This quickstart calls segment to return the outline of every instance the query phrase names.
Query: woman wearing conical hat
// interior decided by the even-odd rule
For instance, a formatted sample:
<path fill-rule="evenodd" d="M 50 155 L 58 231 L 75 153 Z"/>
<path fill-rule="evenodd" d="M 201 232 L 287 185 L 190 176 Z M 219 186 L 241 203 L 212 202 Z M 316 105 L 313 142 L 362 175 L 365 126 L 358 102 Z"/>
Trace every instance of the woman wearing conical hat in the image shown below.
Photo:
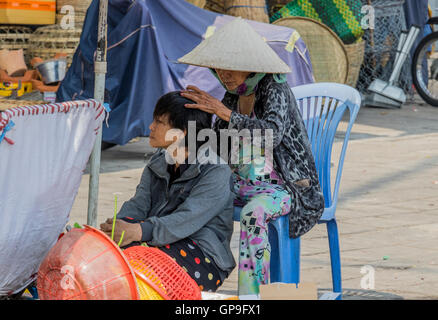
<path fill-rule="evenodd" d="M 289 235 L 294 238 L 298 237 L 309 231 L 318 221 L 324 209 L 324 200 L 305 127 L 292 92 L 286 81 L 285 74 L 292 71 L 253 28 L 241 18 L 236 18 L 203 41 L 189 53 L 178 60 L 179 62 L 209 68 L 226 90 L 224 98 L 220 101 L 194 86 L 189 86 L 181 92 L 183 96 L 197 102 L 186 107 L 199 109 L 216 115 L 217 119 L 213 128 L 218 132 L 225 129 L 248 130 L 255 136 L 255 132 L 259 132 L 267 138 L 271 132 L 273 155 L 269 155 L 268 139 L 262 139 L 261 150 L 258 155 L 253 152 L 249 161 L 245 161 L 245 157 L 239 157 L 238 163 L 228 162 L 233 171 L 235 204 L 243 207 L 240 220 L 239 276 L 238 283 L 239 296 L 243 297 L 259 294 L 259 285 L 269 282 L 270 251 L 267 222 L 283 215 L 289 215 Z M 242 139 L 240 139 L 240 152 L 242 156 Z"/>

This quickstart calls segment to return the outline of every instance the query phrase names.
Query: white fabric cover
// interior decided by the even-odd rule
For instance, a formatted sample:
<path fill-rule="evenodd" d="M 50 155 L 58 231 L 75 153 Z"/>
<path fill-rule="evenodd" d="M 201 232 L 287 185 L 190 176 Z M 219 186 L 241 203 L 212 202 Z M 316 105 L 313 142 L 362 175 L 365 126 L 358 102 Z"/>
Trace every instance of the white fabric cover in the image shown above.
<path fill-rule="evenodd" d="M 6 125 L 12 120 L 15 125 L 6 134 L 7 140 L 0 141 L 0 296 L 18 292 L 35 279 L 39 266 L 50 249 L 56 242 L 66 223 L 80 184 L 82 175 L 93 148 L 97 133 L 105 116 L 104 106 L 94 100 L 86 100 L 54 104 L 12 108 L 0 114 L 0 137 Z"/>

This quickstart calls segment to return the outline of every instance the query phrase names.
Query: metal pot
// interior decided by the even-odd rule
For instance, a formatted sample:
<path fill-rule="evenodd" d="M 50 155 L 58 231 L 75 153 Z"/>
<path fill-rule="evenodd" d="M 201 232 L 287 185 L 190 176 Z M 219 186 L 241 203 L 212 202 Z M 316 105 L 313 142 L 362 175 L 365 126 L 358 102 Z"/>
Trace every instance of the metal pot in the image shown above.
<path fill-rule="evenodd" d="M 42 79 L 45 84 L 50 84 L 58 82 L 63 80 L 66 74 L 66 70 L 67 64 L 66 59 L 55 59 L 51 60 L 47 60 L 34 66 L 40 74 Z"/>

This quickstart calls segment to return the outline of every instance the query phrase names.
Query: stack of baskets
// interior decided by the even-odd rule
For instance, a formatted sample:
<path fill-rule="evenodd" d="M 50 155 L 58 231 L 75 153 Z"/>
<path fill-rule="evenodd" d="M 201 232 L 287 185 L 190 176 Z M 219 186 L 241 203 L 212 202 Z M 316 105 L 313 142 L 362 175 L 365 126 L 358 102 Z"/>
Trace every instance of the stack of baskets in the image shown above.
<path fill-rule="evenodd" d="M 82 228 L 74 228 L 59 237 L 57 242 L 48 252 L 42 261 L 38 271 L 37 284 L 38 293 L 41 300 L 139 300 L 139 294 L 134 272 L 120 248 L 102 231 L 89 226 Z"/>
<path fill-rule="evenodd" d="M 27 27 L 21 26 L 11 26 L 4 25 L 0 27 L 0 49 L 17 50 L 22 49 L 25 57 L 25 62 L 28 63 L 30 61 L 28 53 L 29 45 L 29 41 L 31 37 L 32 33 L 32 29 Z"/>
<path fill-rule="evenodd" d="M 36 57 L 40 57 L 44 60 L 53 59 L 56 53 L 63 53 L 67 54 L 67 66 L 70 66 L 75 52 L 80 40 L 83 23 L 85 19 L 86 12 L 92 0 L 57 0 L 57 24 L 40 27 L 33 31 L 31 28 L 22 26 L 4 25 L 0 26 L 0 49 L 5 49 L 14 50 L 23 49 L 26 64 L 29 66 L 32 59 Z M 64 15 L 61 12 L 62 7 L 67 5 L 73 6 L 75 17 L 75 25 L 73 29 L 62 28 L 60 24 Z"/>
<path fill-rule="evenodd" d="M 37 57 L 39 57 L 45 60 L 53 59 L 56 53 L 63 53 L 67 54 L 67 67 L 71 65 L 73 56 L 79 43 L 82 29 L 77 27 L 73 29 L 64 29 L 59 25 L 55 25 L 51 26 L 46 26 L 36 29 L 29 40 L 29 53 L 30 59 Z"/>
<path fill-rule="evenodd" d="M 62 234 L 55 245 L 50 250 L 42 262 L 38 272 L 37 285 L 41 300 L 105 300 L 109 299 L 146 300 L 202 300 L 201 290 L 197 284 L 182 267 L 175 262 L 171 257 L 158 248 L 141 246 L 132 246 L 122 251 L 106 234 L 99 230 L 89 226 L 82 228 L 74 228 L 69 232 Z"/>

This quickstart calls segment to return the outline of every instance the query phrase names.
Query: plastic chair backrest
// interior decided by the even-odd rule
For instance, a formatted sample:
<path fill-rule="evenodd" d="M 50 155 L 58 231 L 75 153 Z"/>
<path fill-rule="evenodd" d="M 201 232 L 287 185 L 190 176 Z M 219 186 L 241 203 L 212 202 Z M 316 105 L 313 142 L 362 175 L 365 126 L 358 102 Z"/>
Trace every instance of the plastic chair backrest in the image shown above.
<path fill-rule="evenodd" d="M 346 85 L 334 83 L 315 83 L 294 87 L 292 90 L 301 112 L 306 129 L 312 146 L 312 150 L 319 177 L 320 184 L 324 194 L 326 211 L 320 220 L 329 220 L 334 218 L 334 210 L 327 210 L 327 208 L 336 208 L 340 182 L 345 154 L 351 130 L 358 113 L 361 103 L 361 98 L 359 92 L 355 89 Z M 350 111 L 350 117 L 338 162 L 337 171 L 333 195 L 331 191 L 331 179 L 330 174 L 331 164 L 332 148 L 337 128 L 347 109 Z"/>

